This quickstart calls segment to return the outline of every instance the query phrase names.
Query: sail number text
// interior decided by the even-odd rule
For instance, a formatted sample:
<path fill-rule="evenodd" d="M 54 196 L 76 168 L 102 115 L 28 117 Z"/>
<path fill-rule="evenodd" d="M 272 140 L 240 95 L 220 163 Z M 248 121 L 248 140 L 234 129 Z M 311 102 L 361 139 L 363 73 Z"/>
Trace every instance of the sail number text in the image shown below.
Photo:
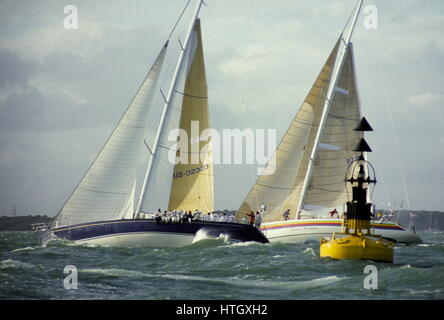
<path fill-rule="evenodd" d="M 186 176 L 190 176 L 198 173 L 208 169 L 210 165 L 206 164 L 199 167 L 191 169 L 185 171 L 175 172 L 173 174 L 173 178 L 181 178 Z"/>

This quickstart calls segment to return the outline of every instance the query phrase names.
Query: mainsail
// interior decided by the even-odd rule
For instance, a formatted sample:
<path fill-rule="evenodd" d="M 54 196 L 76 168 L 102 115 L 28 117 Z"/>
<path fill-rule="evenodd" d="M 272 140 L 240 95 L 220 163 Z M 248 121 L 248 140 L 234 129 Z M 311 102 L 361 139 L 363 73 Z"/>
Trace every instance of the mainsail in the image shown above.
<path fill-rule="evenodd" d="M 247 212 L 259 210 L 262 203 L 266 205 L 267 209 L 263 217 L 263 222 L 270 222 L 283 220 L 283 214 L 285 210 L 290 209 L 290 218 L 298 218 L 297 210 L 299 202 L 303 202 L 302 209 L 325 207 L 340 206 L 346 201 L 347 197 L 346 187 L 344 183 L 344 174 L 347 164 L 347 160 L 359 154 L 352 149 L 360 139 L 359 133 L 352 131 L 360 119 L 359 101 L 357 93 L 353 55 L 353 50 L 351 44 L 346 48 L 346 56 L 342 66 L 335 66 L 341 39 L 341 35 L 300 109 L 281 141 L 270 162 L 275 164 L 274 174 L 268 175 L 260 175 L 250 192 L 242 204 L 236 215 L 237 219 L 242 219 Z M 318 146 L 311 176 L 308 168 L 320 124 L 322 115 L 327 97 L 327 91 L 331 83 L 332 74 L 335 67 L 341 67 L 338 80 Z M 310 175 L 307 191 L 304 193 L 304 180 Z"/>
<path fill-rule="evenodd" d="M 213 174 L 211 147 L 211 138 L 202 136 L 205 130 L 209 128 L 208 99 L 207 86 L 203 53 L 200 20 L 196 19 L 188 44 L 185 49 L 185 58 L 180 67 L 177 83 L 175 87 L 169 104 L 164 126 L 160 133 L 158 148 L 154 155 L 152 169 L 147 182 L 147 186 L 142 205 L 142 212 L 156 212 L 160 209 L 193 211 L 197 209 L 206 212 L 214 211 Z M 185 136 L 179 134 L 177 129 L 182 130 Z M 186 137 L 186 141 L 180 140 Z"/>
<path fill-rule="evenodd" d="M 63 206 L 52 223 L 52 227 L 98 221 L 119 219 L 133 214 L 137 174 L 145 148 L 144 141 L 148 130 L 147 123 L 149 112 L 167 49 L 168 41 L 161 51 L 151 69 L 116 127 L 89 169 Z"/>
<path fill-rule="evenodd" d="M 353 129 L 358 125 L 361 118 L 360 106 L 356 82 L 353 47 L 351 42 L 347 49 L 346 55 L 331 104 L 327 119 L 317 152 L 315 163 L 308 189 L 304 201 L 305 205 L 326 207 L 328 208 L 337 207 L 341 207 L 348 201 L 347 197 L 351 194 L 351 189 L 347 190 L 346 184 L 344 182 L 344 173 L 349 162 L 359 156 L 359 152 L 353 151 L 361 138 L 361 134 Z"/>

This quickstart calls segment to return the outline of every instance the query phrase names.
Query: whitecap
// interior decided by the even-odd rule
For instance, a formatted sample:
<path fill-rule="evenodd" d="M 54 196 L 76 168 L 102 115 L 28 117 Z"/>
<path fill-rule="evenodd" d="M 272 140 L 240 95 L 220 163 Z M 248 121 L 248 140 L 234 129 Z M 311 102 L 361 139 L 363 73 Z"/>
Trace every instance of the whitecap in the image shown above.
<path fill-rule="evenodd" d="M 90 268 L 88 269 L 79 269 L 80 274 L 81 273 L 86 273 L 101 274 L 109 276 L 116 276 L 133 277 L 150 276 L 140 271 L 130 270 L 126 269 L 112 268 Z"/>
<path fill-rule="evenodd" d="M 311 255 L 311 256 L 315 256 L 315 252 L 314 252 L 313 248 L 306 248 L 303 252 L 303 253 L 307 253 Z"/>
<path fill-rule="evenodd" d="M 35 247 L 23 247 L 25 248 L 20 248 L 12 250 L 11 252 L 17 252 L 30 250 L 34 250 L 37 248 Z"/>
<path fill-rule="evenodd" d="M 213 279 L 200 276 L 185 275 L 177 274 L 157 274 L 154 276 L 169 279 L 179 280 L 198 281 L 206 281 L 204 282 L 213 281 L 219 281 L 217 282 L 221 281 L 217 279 Z"/>
<path fill-rule="evenodd" d="M 255 287 L 270 288 L 285 288 L 293 290 L 300 289 L 307 289 L 319 287 L 329 285 L 336 282 L 340 281 L 347 278 L 340 278 L 336 276 L 328 276 L 309 280 L 284 281 L 262 280 L 241 280 L 237 279 L 230 284 L 241 286 Z"/>
<path fill-rule="evenodd" d="M 245 242 L 235 242 L 227 246 L 228 247 L 247 247 L 252 246 L 261 245 L 260 243 L 253 241 L 247 241 Z"/>
<path fill-rule="evenodd" d="M 131 270 L 111 268 L 109 269 L 94 268 L 79 270 L 81 272 L 101 274 L 110 276 L 133 277 L 160 278 L 181 281 L 188 281 L 223 283 L 232 286 L 266 288 L 270 289 L 277 288 L 286 288 L 292 290 L 307 289 L 325 286 L 346 279 L 346 277 L 329 276 L 308 280 L 285 281 L 263 280 L 265 279 L 249 280 L 241 279 L 238 277 L 223 278 L 217 277 L 211 278 L 203 276 L 178 274 L 145 273 L 144 272 Z"/>
<path fill-rule="evenodd" d="M 346 279 L 345 277 L 341 278 L 334 276 L 328 276 L 315 279 L 298 281 L 278 281 L 258 279 L 256 280 L 245 280 L 238 277 L 222 278 L 210 278 L 199 276 L 172 274 L 157 274 L 156 277 L 164 278 L 168 279 L 192 281 L 211 282 L 223 283 L 228 285 L 252 288 L 252 287 L 269 289 L 278 288 L 280 289 L 285 288 L 292 290 L 303 289 L 307 289 L 325 286 Z"/>
<path fill-rule="evenodd" d="M 192 243 L 194 244 L 195 243 L 203 240 L 214 239 L 220 239 L 224 240 L 225 243 L 227 243 L 229 239 L 229 236 L 225 234 L 221 234 L 217 237 L 211 236 L 209 232 L 209 231 L 204 228 L 202 228 L 197 231 Z"/>
<path fill-rule="evenodd" d="M 139 271 L 125 269 L 113 268 L 92 268 L 88 269 L 84 269 L 78 270 L 82 273 L 100 274 L 108 276 L 128 277 L 147 278 L 160 278 L 177 280 L 200 281 L 218 281 L 213 279 L 197 276 L 177 274 L 168 274 L 150 273 L 146 273 Z"/>
<path fill-rule="evenodd" d="M 16 260 L 11 259 L 7 259 L 0 262 L 0 269 L 22 268 L 27 269 L 34 268 L 35 266 L 31 264 L 24 262 Z"/>

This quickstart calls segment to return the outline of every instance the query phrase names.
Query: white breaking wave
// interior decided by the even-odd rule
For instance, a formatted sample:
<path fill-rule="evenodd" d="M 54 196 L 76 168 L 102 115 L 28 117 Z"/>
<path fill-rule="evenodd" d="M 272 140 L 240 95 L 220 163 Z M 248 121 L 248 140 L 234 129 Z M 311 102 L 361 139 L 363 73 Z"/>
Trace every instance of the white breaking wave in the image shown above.
<path fill-rule="evenodd" d="M 12 250 L 11 252 L 17 252 L 30 250 L 34 250 L 37 248 L 35 247 L 23 247 L 25 248 L 20 248 Z"/>
<path fill-rule="evenodd" d="M 312 256 L 316 256 L 314 251 L 313 248 L 306 248 L 303 252 L 303 253 L 307 253 L 311 255 Z"/>
<path fill-rule="evenodd" d="M 242 247 L 253 246 L 257 245 L 260 246 L 264 245 L 264 244 L 253 241 L 247 241 L 245 242 L 237 242 L 229 245 L 228 247 Z"/>
<path fill-rule="evenodd" d="M 107 269 L 95 268 L 87 269 L 79 270 L 80 272 L 100 274 L 111 276 L 127 277 L 162 278 L 167 279 L 188 281 L 211 282 L 223 283 L 228 285 L 244 287 L 269 288 L 269 289 L 276 288 L 286 288 L 291 290 L 308 289 L 325 286 L 347 279 L 347 277 L 328 276 L 309 280 L 281 281 L 264 280 L 260 279 L 254 280 L 245 280 L 237 277 L 223 278 L 218 277 L 216 278 L 210 278 L 203 276 L 176 274 L 145 273 L 146 272 L 114 268 Z"/>
<path fill-rule="evenodd" d="M 150 275 L 140 271 L 131 270 L 115 268 L 89 268 L 87 269 L 80 269 L 79 272 L 83 273 L 104 274 L 102 275 L 113 276 L 135 277 L 151 277 L 156 275 Z"/>
<path fill-rule="evenodd" d="M 225 243 L 228 243 L 229 241 L 229 235 L 225 234 L 221 234 L 217 237 L 211 236 L 208 231 L 204 228 L 202 228 L 197 231 L 192 243 L 194 244 L 195 243 L 203 240 L 214 239 L 223 239 Z"/>
<path fill-rule="evenodd" d="M 30 264 L 25 262 L 20 261 L 11 259 L 6 259 L 8 260 L 2 260 L 0 263 L 0 270 L 2 269 L 21 268 L 26 269 L 35 268 L 35 265 Z"/>
<path fill-rule="evenodd" d="M 325 276 L 327 277 L 316 278 L 318 279 L 295 281 L 277 281 L 251 280 L 233 279 L 227 282 L 233 285 L 242 286 L 255 287 L 272 288 L 276 288 L 299 289 L 307 289 L 325 286 L 342 280 L 347 279 L 347 277 L 342 277 L 342 278 L 335 276 Z"/>
<path fill-rule="evenodd" d="M 203 229 L 200 229 L 197 231 L 192 243 L 195 243 L 199 241 L 213 238 L 208 234 L 207 230 Z"/>

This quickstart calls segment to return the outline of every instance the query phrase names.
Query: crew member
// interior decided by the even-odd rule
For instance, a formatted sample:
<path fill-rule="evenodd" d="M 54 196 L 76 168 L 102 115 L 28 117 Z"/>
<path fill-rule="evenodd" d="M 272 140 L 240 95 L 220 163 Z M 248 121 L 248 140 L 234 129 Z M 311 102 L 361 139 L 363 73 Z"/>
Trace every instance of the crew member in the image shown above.
<path fill-rule="evenodd" d="M 284 219 L 285 221 L 288 220 L 290 213 L 290 209 L 287 209 L 283 214 Z"/>
<path fill-rule="evenodd" d="M 335 216 L 335 218 L 339 216 L 338 211 L 337 212 L 336 208 L 328 213 L 330 214 L 330 217 L 334 218 Z"/>
<path fill-rule="evenodd" d="M 253 211 L 249 211 L 251 212 L 245 215 L 249 217 L 249 224 L 253 226 L 255 221 L 255 215 Z"/>
<path fill-rule="evenodd" d="M 258 229 L 260 227 L 262 215 L 260 211 L 257 211 L 256 214 L 255 221 L 255 225 Z"/>

